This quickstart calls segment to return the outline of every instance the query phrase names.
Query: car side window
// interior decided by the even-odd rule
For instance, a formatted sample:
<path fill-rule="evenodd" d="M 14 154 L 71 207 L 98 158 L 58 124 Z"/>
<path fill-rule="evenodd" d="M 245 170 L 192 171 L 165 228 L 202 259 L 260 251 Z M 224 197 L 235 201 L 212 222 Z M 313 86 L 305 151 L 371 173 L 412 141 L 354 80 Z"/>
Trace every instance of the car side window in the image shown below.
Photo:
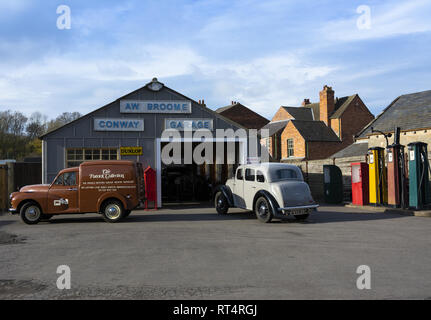
<path fill-rule="evenodd" d="M 64 174 L 64 185 L 67 186 L 75 186 L 76 184 L 76 172 L 69 172 Z"/>
<path fill-rule="evenodd" d="M 58 176 L 59 177 L 55 180 L 54 185 L 63 185 L 64 175 L 63 173 L 62 175 Z"/>
<path fill-rule="evenodd" d="M 238 169 L 237 172 L 236 179 L 239 180 L 243 180 L 243 171 L 242 169 Z"/>
<path fill-rule="evenodd" d="M 263 183 L 265 182 L 265 178 L 264 174 L 260 171 L 257 171 L 256 176 L 256 181 L 258 182 Z"/>
<path fill-rule="evenodd" d="M 255 170 L 253 169 L 246 169 L 245 174 L 245 180 L 248 181 L 255 181 Z"/>

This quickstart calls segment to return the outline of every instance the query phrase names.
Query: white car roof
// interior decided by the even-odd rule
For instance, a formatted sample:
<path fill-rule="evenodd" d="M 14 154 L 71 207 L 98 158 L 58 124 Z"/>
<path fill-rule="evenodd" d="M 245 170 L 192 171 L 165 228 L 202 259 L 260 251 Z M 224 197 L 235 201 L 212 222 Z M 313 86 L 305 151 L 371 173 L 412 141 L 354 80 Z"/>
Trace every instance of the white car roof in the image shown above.
<path fill-rule="evenodd" d="M 284 163 L 259 163 L 257 164 L 247 164 L 241 165 L 237 168 L 249 168 L 259 170 L 266 174 L 270 171 L 280 169 L 293 169 L 293 170 L 301 172 L 298 166 L 293 165 Z"/>

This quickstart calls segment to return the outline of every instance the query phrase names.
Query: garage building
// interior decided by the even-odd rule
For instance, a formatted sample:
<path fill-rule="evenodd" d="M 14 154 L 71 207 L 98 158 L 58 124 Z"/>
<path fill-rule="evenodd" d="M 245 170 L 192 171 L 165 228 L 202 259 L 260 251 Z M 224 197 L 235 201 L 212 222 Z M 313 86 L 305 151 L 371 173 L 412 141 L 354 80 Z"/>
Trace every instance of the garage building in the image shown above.
<path fill-rule="evenodd" d="M 155 78 L 150 83 L 68 124 L 42 136 L 42 171 L 43 183 L 51 183 L 59 171 L 65 168 L 74 167 L 85 161 L 106 160 L 130 160 L 142 163 L 144 168 L 151 167 L 157 172 L 157 190 L 159 207 L 164 202 L 208 200 L 211 186 L 222 183 L 233 174 L 237 164 L 246 162 L 248 154 L 248 139 L 238 138 L 220 140 L 215 137 L 215 129 L 245 129 L 240 125 L 207 108 L 204 104 L 195 101 L 169 88 Z M 173 141 L 168 139 L 162 139 L 162 132 L 167 128 L 183 129 L 190 125 L 194 130 L 198 128 L 207 128 L 213 132 L 213 142 L 226 144 L 233 141 L 236 145 L 235 165 L 217 164 L 165 165 L 161 160 L 161 151 L 164 145 Z M 184 150 L 184 132 L 181 132 L 181 142 Z M 202 138 L 193 142 L 193 147 L 202 142 Z"/>

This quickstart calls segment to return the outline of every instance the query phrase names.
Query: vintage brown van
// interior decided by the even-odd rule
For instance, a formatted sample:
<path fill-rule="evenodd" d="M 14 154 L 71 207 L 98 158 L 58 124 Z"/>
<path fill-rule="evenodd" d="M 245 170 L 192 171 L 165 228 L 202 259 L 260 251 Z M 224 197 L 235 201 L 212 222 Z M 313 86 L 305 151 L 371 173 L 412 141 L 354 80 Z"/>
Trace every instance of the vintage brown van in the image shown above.
<path fill-rule="evenodd" d="M 20 214 L 22 220 L 28 224 L 36 224 L 42 220 L 50 219 L 55 215 L 68 214 L 101 213 L 105 220 L 112 223 L 117 222 L 129 215 L 133 209 L 137 208 L 144 197 L 143 171 L 141 164 L 128 161 L 94 161 L 82 163 L 79 167 L 66 169 L 59 172 L 51 185 L 35 185 L 23 187 L 19 192 L 11 193 L 10 198 L 11 205 L 10 212 L 14 214 Z"/>

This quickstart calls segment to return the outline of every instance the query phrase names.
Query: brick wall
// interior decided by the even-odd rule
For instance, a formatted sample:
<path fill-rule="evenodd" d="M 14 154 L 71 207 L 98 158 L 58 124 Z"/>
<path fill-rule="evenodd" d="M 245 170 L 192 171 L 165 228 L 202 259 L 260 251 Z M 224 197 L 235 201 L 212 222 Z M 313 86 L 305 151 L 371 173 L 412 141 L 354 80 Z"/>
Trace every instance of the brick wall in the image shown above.
<path fill-rule="evenodd" d="M 287 139 L 294 139 L 294 158 L 302 158 L 306 157 L 306 147 L 304 138 L 300 134 L 292 122 L 289 122 L 285 129 L 283 131 L 281 135 L 281 158 L 284 159 L 288 158 L 288 152 Z"/>
<path fill-rule="evenodd" d="M 362 129 L 374 119 L 374 117 L 368 110 L 363 102 L 358 95 L 354 99 L 342 115 L 340 119 L 341 129 L 342 148 L 340 150 L 348 146 L 354 142 L 353 136 L 357 135 Z"/>
<path fill-rule="evenodd" d="M 363 156 L 334 159 L 315 160 L 305 161 L 283 161 L 283 162 L 295 165 L 301 168 L 305 180 L 309 185 L 314 199 L 319 202 L 323 202 L 324 198 L 323 173 L 323 165 L 337 165 L 342 172 L 343 177 L 344 201 L 351 201 L 351 163 L 360 162 L 365 162 L 367 157 Z"/>
<path fill-rule="evenodd" d="M 307 159 L 311 160 L 324 159 L 328 158 L 328 157 L 337 152 L 343 148 L 341 142 L 307 142 L 308 155 Z"/>
<path fill-rule="evenodd" d="M 292 119 L 293 117 L 282 107 L 281 106 L 274 116 L 271 121 L 274 122 L 274 121 L 278 121 Z"/>

